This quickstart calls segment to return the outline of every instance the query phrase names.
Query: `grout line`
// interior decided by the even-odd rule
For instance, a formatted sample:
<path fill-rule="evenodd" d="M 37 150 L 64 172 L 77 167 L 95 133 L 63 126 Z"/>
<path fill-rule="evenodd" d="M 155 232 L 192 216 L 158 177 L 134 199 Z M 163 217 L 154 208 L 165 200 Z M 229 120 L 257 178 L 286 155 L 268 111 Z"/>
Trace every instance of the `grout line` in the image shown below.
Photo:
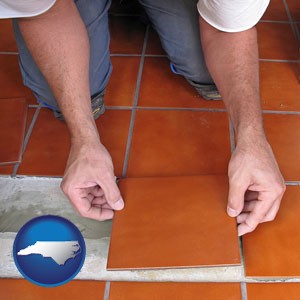
<path fill-rule="evenodd" d="M 291 115 L 300 115 L 300 112 L 296 111 L 284 111 L 268 110 L 263 110 L 262 112 L 265 114 L 276 114 Z"/>
<path fill-rule="evenodd" d="M 133 107 L 131 106 L 105 106 L 105 109 L 110 110 L 132 110 Z"/>
<path fill-rule="evenodd" d="M 248 299 L 247 294 L 247 286 L 245 282 L 241 282 L 241 290 L 242 300 L 246 300 Z"/>
<path fill-rule="evenodd" d="M 129 129 L 128 138 L 126 147 L 125 156 L 122 174 L 122 177 L 125 177 L 127 172 L 129 159 L 130 151 L 132 140 L 136 114 L 136 108 L 137 108 L 140 89 L 143 70 L 144 66 L 145 56 L 147 46 L 149 31 L 149 24 L 146 29 L 143 46 L 142 54 L 139 68 L 136 86 L 134 97 L 132 112 Z"/>
<path fill-rule="evenodd" d="M 109 300 L 110 287 L 110 283 L 108 280 L 105 285 L 105 290 L 103 300 Z"/>
<path fill-rule="evenodd" d="M 259 61 L 264 62 L 271 62 L 286 63 L 299 63 L 300 61 L 300 60 L 292 60 L 276 59 L 259 59 Z"/>
<path fill-rule="evenodd" d="M 289 21 L 276 20 L 260 20 L 259 23 L 270 23 L 285 24 L 289 24 L 292 23 L 288 20 Z M 293 22 L 295 22 L 294 20 Z"/>
<path fill-rule="evenodd" d="M 241 263 L 243 271 L 243 278 L 247 277 L 246 276 L 245 263 L 245 258 L 243 248 L 243 237 L 239 237 L 239 246 L 241 258 Z"/>
<path fill-rule="evenodd" d="M 300 186 L 300 181 L 285 181 L 285 184 L 288 186 Z"/>
<path fill-rule="evenodd" d="M 33 118 L 29 127 L 26 134 L 23 145 L 21 155 L 22 158 L 25 151 L 27 145 L 32 132 L 34 126 L 37 118 L 38 116 L 42 105 L 40 104 L 36 110 L 34 114 Z M 14 167 L 14 168 L 13 172 L 12 177 L 16 177 L 16 174 L 20 165 L 20 163 L 17 163 Z"/>
<path fill-rule="evenodd" d="M 209 112 L 227 112 L 227 110 L 225 109 L 206 108 L 193 108 L 175 107 L 145 107 L 139 106 L 135 109 L 140 110 L 154 110 L 177 111 L 192 111 Z"/>
<path fill-rule="evenodd" d="M 28 108 L 38 108 L 39 105 L 37 104 L 30 104 L 29 103 Z"/>
<path fill-rule="evenodd" d="M 0 51 L 0 56 L 1 54 L 6 55 L 17 55 L 20 53 L 16 52 L 10 52 Z"/>
<path fill-rule="evenodd" d="M 233 126 L 231 121 L 229 118 L 229 127 L 230 143 L 231 149 L 231 153 L 232 155 L 235 149 L 235 135 Z"/>
<path fill-rule="evenodd" d="M 141 54 L 133 54 L 135 53 L 131 54 L 127 53 L 128 54 L 124 53 L 125 54 L 119 53 L 114 53 L 110 54 L 110 57 L 140 57 L 143 55 Z M 167 58 L 167 55 L 163 54 L 146 54 L 142 56 L 146 57 L 161 58 Z"/>
<path fill-rule="evenodd" d="M 295 23 L 291 14 L 287 3 L 286 0 L 283 0 L 283 3 L 285 7 L 287 15 L 288 15 L 288 19 L 289 19 L 292 30 L 295 36 L 299 43 L 299 40 L 300 42 L 299 34 L 296 23 Z"/>

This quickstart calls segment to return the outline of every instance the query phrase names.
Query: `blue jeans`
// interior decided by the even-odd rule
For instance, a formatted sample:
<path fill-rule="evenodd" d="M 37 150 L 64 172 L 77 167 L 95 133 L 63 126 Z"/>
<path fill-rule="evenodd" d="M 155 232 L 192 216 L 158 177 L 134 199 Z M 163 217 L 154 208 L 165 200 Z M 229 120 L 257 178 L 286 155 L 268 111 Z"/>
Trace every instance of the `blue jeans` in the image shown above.
<path fill-rule="evenodd" d="M 166 52 L 177 73 L 184 76 L 191 84 L 196 85 L 198 83 L 207 84 L 211 84 L 213 81 L 206 67 L 201 45 L 198 20 L 198 14 L 196 6 L 197 0 L 139 0 L 145 9 L 148 16 L 153 26 L 159 34 L 162 45 Z M 112 0 L 75 0 L 75 3 L 86 27 L 90 42 L 90 64 L 89 68 L 90 80 L 90 94 L 93 96 L 104 92 L 110 76 L 112 69 L 109 52 L 109 43 L 108 10 Z M 17 20 L 14 20 L 14 32 L 19 51 L 19 61 L 24 84 L 32 90 L 39 102 L 42 102 L 51 108 L 60 111 L 57 102 L 51 90 L 44 77 L 35 63 L 25 43 L 18 26 Z"/>

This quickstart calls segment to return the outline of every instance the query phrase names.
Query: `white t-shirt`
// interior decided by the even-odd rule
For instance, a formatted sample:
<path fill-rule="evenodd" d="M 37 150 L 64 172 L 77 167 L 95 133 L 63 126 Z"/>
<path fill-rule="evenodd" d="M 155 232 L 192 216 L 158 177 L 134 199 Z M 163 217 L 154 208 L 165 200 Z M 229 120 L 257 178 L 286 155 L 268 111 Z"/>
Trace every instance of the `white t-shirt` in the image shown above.
<path fill-rule="evenodd" d="M 197 5 L 199 13 L 204 20 L 212 26 L 219 30 L 227 32 L 238 32 L 243 31 L 249 29 L 255 25 L 260 19 L 264 13 L 269 4 L 270 0 L 199 0 Z"/>
<path fill-rule="evenodd" d="M 9 18 L 28 17 L 32 17 L 43 13 L 50 9 L 54 4 L 56 0 L 0 0 L 0 18 Z"/>
<path fill-rule="evenodd" d="M 237 32 L 249 29 L 257 23 L 265 11 L 268 5 L 270 0 L 199 0 L 197 5 L 199 13 L 204 20 L 214 27 L 222 31 L 229 32 Z M 30 17 L 38 15 L 43 13 L 52 7 L 56 0 L 0 0 L 0 18 L 7 18 Z"/>

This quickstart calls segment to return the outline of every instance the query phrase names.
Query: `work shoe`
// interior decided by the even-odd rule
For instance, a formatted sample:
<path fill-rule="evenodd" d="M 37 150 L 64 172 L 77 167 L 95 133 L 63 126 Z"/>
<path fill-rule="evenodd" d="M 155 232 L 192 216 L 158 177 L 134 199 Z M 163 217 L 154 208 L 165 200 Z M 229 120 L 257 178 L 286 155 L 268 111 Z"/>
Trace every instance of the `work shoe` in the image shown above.
<path fill-rule="evenodd" d="M 105 94 L 101 93 L 92 98 L 91 103 L 93 116 L 95 120 L 99 118 L 100 115 L 104 114 L 105 110 L 104 95 Z M 63 121 L 64 121 L 64 117 L 62 113 L 60 111 L 56 111 L 54 110 L 53 112 L 55 117 L 60 120 Z"/>
<path fill-rule="evenodd" d="M 199 94 L 206 100 L 220 100 L 222 99 L 220 94 L 216 86 L 217 85 L 211 84 L 206 85 L 198 84 L 193 84 L 193 85 Z"/>

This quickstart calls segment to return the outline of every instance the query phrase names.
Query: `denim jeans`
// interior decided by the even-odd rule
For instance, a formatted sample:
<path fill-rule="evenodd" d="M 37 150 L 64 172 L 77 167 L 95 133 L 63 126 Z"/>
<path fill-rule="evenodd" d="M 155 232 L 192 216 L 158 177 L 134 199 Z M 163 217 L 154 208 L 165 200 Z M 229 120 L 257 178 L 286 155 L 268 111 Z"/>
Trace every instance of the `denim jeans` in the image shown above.
<path fill-rule="evenodd" d="M 203 55 L 200 39 L 197 6 L 196 8 L 197 0 L 139 0 L 141 4 L 144 8 L 153 26 L 158 33 L 163 47 L 177 73 L 185 77 L 188 81 L 194 85 L 198 83 L 207 84 L 214 83 L 207 69 Z M 104 92 L 112 70 L 112 66 L 110 61 L 109 44 L 108 11 L 112 0 L 75 0 L 75 3 L 86 27 L 90 42 L 90 64 L 89 68 L 90 82 L 90 94 L 93 96 Z M 19 62 L 24 84 L 32 90 L 38 100 L 54 110 L 59 110 L 57 102 L 47 82 L 34 61 L 25 43 L 18 26 L 17 20 L 14 20 L 14 31 L 17 44 L 19 51 Z"/>

